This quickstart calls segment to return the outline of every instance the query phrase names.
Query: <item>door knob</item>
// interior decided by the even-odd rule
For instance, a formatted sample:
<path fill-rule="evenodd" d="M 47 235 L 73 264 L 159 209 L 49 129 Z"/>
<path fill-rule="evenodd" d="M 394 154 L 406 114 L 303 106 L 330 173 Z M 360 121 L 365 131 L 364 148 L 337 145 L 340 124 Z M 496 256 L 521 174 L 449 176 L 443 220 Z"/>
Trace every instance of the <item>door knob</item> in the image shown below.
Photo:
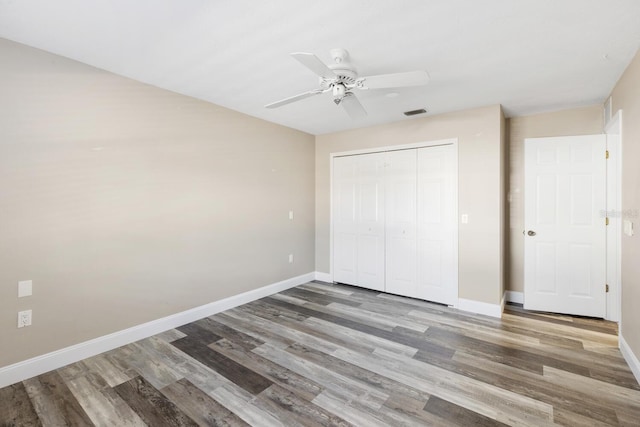
<path fill-rule="evenodd" d="M 528 236 L 535 236 L 536 234 L 536 232 L 532 230 L 529 230 L 527 233 Z"/>

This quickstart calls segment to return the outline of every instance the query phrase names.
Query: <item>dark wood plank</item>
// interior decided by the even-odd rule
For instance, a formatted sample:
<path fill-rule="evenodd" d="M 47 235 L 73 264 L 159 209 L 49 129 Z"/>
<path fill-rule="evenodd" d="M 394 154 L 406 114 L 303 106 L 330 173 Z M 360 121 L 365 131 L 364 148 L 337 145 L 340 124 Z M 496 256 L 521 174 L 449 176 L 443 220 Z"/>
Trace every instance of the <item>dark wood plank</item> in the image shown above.
<path fill-rule="evenodd" d="M 209 330 L 215 334 L 239 345 L 245 350 L 249 351 L 258 346 L 264 344 L 264 341 L 255 338 L 249 335 L 232 328 L 222 323 L 218 322 L 215 318 L 209 317 L 200 320 L 194 323 L 208 330 Z"/>
<path fill-rule="evenodd" d="M 397 334 L 393 332 L 378 328 L 339 316 L 329 314 L 268 297 L 262 300 L 275 306 L 290 310 L 299 312 L 304 315 L 314 317 L 365 333 L 394 342 L 418 349 L 429 351 L 435 351 L 444 354 L 453 354 L 452 351 L 444 346 L 428 341 L 423 338 L 419 338 Z"/>
<path fill-rule="evenodd" d="M 287 347 L 296 341 L 287 338 L 277 333 L 261 326 L 247 319 L 245 315 L 238 309 L 233 309 L 216 315 L 215 317 L 217 321 L 249 335 L 255 339 L 259 339 L 272 344 L 279 343 L 277 344 L 283 347 Z"/>
<path fill-rule="evenodd" d="M 590 371 L 590 376 L 595 379 L 627 388 L 638 391 L 640 391 L 640 385 L 633 374 L 626 369 L 622 370 L 614 369 L 606 370 L 608 369 L 602 369 L 592 368 Z"/>
<path fill-rule="evenodd" d="M 542 366 L 549 366 L 570 372 L 634 389 L 640 387 L 624 361 L 620 366 L 621 359 L 601 354 L 594 354 L 588 351 L 566 351 L 570 350 L 581 350 L 576 346 L 567 346 L 562 337 L 557 337 L 556 345 L 552 345 L 553 339 L 544 341 L 545 346 L 536 346 L 528 345 L 524 342 L 520 345 L 507 342 L 500 344 L 488 342 L 482 339 L 470 336 L 473 331 L 466 331 L 454 332 L 451 328 L 435 327 L 430 327 L 425 336 L 439 344 L 475 355 L 483 359 L 490 359 L 507 365 L 529 370 L 540 374 Z"/>
<path fill-rule="evenodd" d="M 439 416 L 451 422 L 452 425 L 464 427 L 471 426 L 485 427 L 502 426 L 506 426 L 508 425 L 487 417 L 437 397 L 432 395 L 424 407 L 424 410 L 431 413 Z"/>
<path fill-rule="evenodd" d="M 424 336 L 430 339 L 434 340 L 442 345 L 458 351 L 462 351 L 522 369 L 541 374 L 544 365 L 553 367 L 586 376 L 590 376 L 590 372 L 588 368 L 569 362 L 551 357 L 541 355 L 522 349 L 518 349 L 506 346 L 502 346 L 485 341 L 460 334 L 453 333 L 439 328 L 434 327 L 428 329 Z"/>
<path fill-rule="evenodd" d="M 69 387 L 72 392 L 94 423 L 98 426 L 143 426 L 144 424 L 142 420 L 120 397 L 106 382 L 99 374 L 92 372 L 88 372 L 87 375 L 66 380 Z M 53 420 L 47 420 L 47 423 L 54 424 Z"/>
<path fill-rule="evenodd" d="M 200 362 L 214 370 L 242 388 L 255 395 L 272 385 L 272 382 L 263 376 L 251 370 L 209 347 L 188 336 L 170 343 Z"/>
<path fill-rule="evenodd" d="M 548 336 L 541 337 L 540 340 L 541 344 L 546 344 L 551 346 L 564 347 L 568 348 L 573 349 L 583 350 L 584 348 L 583 342 L 579 340 L 562 337 L 556 337 L 546 335 Z"/>
<path fill-rule="evenodd" d="M 185 334 L 192 339 L 200 342 L 206 345 L 217 341 L 223 337 L 202 326 L 196 322 L 193 323 L 190 323 L 177 328 L 179 331 Z"/>
<path fill-rule="evenodd" d="M 284 310 L 280 307 L 275 307 L 267 303 L 265 298 L 244 305 L 239 308 L 240 310 L 263 317 L 270 320 L 278 320 L 282 318 L 286 318 L 293 321 L 302 322 L 308 318 L 309 316 L 294 310 Z"/>
<path fill-rule="evenodd" d="M 323 294 L 309 290 L 298 288 L 292 288 L 282 292 L 282 294 L 291 296 L 321 305 L 328 305 L 332 303 L 338 303 L 344 305 L 357 307 L 361 305 L 361 303 L 352 299 L 351 299 Z"/>
<path fill-rule="evenodd" d="M 300 397 L 286 389 L 274 384 L 259 395 L 260 402 L 258 405 L 276 416 L 287 426 L 293 426 L 318 427 L 325 426 L 348 427 L 352 425 L 336 414 L 334 414 Z"/>
<path fill-rule="evenodd" d="M 252 312 L 255 317 L 262 317 L 267 320 L 273 322 L 278 328 L 272 328 L 276 331 L 281 330 L 280 335 L 294 336 L 283 331 L 300 332 L 339 346 L 343 346 L 356 349 L 365 352 L 373 351 L 375 346 L 354 339 L 352 336 L 344 337 L 333 328 L 329 327 L 319 327 L 308 322 L 311 318 L 305 318 L 305 321 L 294 321 L 289 319 L 289 315 L 278 318 L 273 318 L 261 310 L 262 306 L 254 306 Z M 292 340 L 282 347 L 287 347 L 295 343 L 300 339 Z M 283 308 L 282 311 L 288 311 Z"/>
<path fill-rule="evenodd" d="M 295 344 L 286 349 L 289 352 L 302 358 L 321 366 L 330 366 L 332 370 L 346 377 L 360 382 L 369 386 L 373 386 L 390 395 L 399 395 L 422 401 L 423 406 L 428 399 L 429 395 L 406 385 L 350 363 L 300 344 Z"/>
<path fill-rule="evenodd" d="M 334 303 L 328 306 L 320 305 L 310 301 L 306 302 L 284 295 L 278 294 L 271 297 L 279 300 L 291 303 L 295 305 L 301 305 L 307 308 L 332 315 L 336 315 L 344 319 L 350 320 L 388 331 L 392 331 L 394 327 L 401 326 L 421 332 L 426 331 L 426 326 L 413 320 L 407 320 L 404 315 L 398 315 L 392 311 L 382 309 L 377 312 L 370 309 L 364 309 L 360 306 L 356 307 L 352 306 Z"/>
<path fill-rule="evenodd" d="M 249 425 L 210 396 L 185 379 L 182 379 L 162 389 L 161 392 L 174 403 L 187 415 L 193 420 L 200 425 L 211 426 L 247 426 Z"/>
<path fill-rule="evenodd" d="M 529 311 L 517 306 L 509 304 L 505 306 L 505 311 L 511 314 L 526 318 L 534 319 L 554 324 L 558 324 L 575 328 L 593 331 L 613 335 L 617 335 L 617 323 L 605 321 L 601 319 L 587 318 L 582 318 L 578 316 L 566 316 L 549 313 Z"/>
<path fill-rule="evenodd" d="M 85 411 L 74 396 L 62 378 L 55 370 L 41 375 L 34 379 L 29 380 L 25 382 L 27 391 L 41 420 L 48 423 L 49 420 L 65 420 L 67 425 L 80 426 L 90 426 L 94 425 Z"/>
<path fill-rule="evenodd" d="M 572 412 L 563 408 L 554 408 L 554 424 L 561 426 L 572 427 L 581 427 L 585 426 L 592 427 L 602 427 L 619 426 L 619 425 L 632 427 L 636 427 L 638 423 L 624 424 L 620 424 L 617 422 L 611 423 L 607 423 L 599 421 L 590 417 Z"/>
<path fill-rule="evenodd" d="M 165 426 L 169 427 L 186 426 L 197 426 L 197 424 L 174 404 L 143 378 L 137 377 L 119 385 L 114 388 L 120 397 L 139 415 L 142 420 L 150 426 Z"/>
<path fill-rule="evenodd" d="M 421 425 L 433 427 L 451 427 L 451 423 L 437 415 L 424 410 L 425 401 L 412 399 L 401 395 L 391 395 L 383 406 L 390 409 L 394 412 L 415 420 L 411 425 Z"/>
<path fill-rule="evenodd" d="M 17 383 L 0 389 L 0 426 L 5 427 L 22 426 L 29 427 L 42 425 L 30 399 L 22 383 Z"/>
<path fill-rule="evenodd" d="M 214 348 L 221 353 L 252 370 L 262 375 L 282 387 L 294 393 L 304 399 L 311 401 L 323 390 L 323 387 L 311 379 L 298 374 L 292 371 L 286 367 L 273 362 L 253 352 L 247 352 L 233 342 L 222 339 L 214 344 Z"/>
<path fill-rule="evenodd" d="M 556 409 L 560 408 L 566 411 L 588 418 L 608 423 L 616 419 L 615 411 L 605 403 L 591 399 L 586 395 L 560 387 L 547 381 L 541 376 L 530 374 L 526 369 L 521 373 L 507 366 L 500 370 L 498 362 L 484 362 L 473 356 L 457 356 L 455 357 L 469 362 L 465 363 L 455 360 L 448 360 L 433 356 L 425 352 L 417 352 L 414 359 L 472 378 L 480 382 L 498 387 L 551 405 Z M 494 369 L 489 369 L 492 365 Z"/>

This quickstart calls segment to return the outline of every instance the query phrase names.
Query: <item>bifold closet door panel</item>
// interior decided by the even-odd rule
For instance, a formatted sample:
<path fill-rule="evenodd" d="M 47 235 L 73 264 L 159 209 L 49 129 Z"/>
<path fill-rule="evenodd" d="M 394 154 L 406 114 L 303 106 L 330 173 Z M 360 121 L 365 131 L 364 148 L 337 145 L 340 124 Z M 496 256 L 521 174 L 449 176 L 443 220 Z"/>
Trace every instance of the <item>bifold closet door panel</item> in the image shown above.
<path fill-rule="evenodd" d="M 333 281 L 357 285 L 357 236 L 356 191 L 358 187 L 357 160 L 354 155 L 344 157 L 334 157 L 333 162 L 332 203 L 333 249 Z"/>
<path fill-rule="evenodd" d="M 384 175 L 385 153 L 374 153 L 355 156 L 357 163 L 357 170 L 358 178 L 356 192 L 357 243 L 357 285 L 371 289 L 384 291 L 385 287 L 385 226 L 384 203 Z"/>
<path fill-rule="evenodd" d="M 457 300 L 457 161 L 454 146 L 449 145 L 338 157 L 334 157 L 332 178 L 333 280 L 366 288 L 448 304 L 455 304 Z"/>
<path fill-rule="evenodd" d="M 408 296 L 413 296 L 417 294 L 416 269 L 416 195 L 417 149 L 405 150 L 388 152 L 386 157 L 385 180 L 386 256 L 386 281 L 385 292 Z"/>
<path fill-rule="evenodd" d="M 448 145 L 418 149 L 417 156 L 417 282 L 415 297 L 447 304 L 454 304 L 457 300 L 457 280 L 456 243 L 457 211 L 455 178 L 457 169 L 454 146 Z"/>

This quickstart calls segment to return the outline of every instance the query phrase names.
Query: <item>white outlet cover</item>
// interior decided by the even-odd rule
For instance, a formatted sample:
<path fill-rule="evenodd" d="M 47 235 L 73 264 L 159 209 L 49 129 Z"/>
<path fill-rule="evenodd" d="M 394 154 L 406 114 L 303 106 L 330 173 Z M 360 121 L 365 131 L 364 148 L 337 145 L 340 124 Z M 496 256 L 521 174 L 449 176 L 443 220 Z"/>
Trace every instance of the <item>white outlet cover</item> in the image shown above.
<path fill-rule="evenodd" d="M 18 312 L 18 328 L 29 326 L 32 324 L 32 310 L 24 310 L 26 311 L 22 311 Z"/>
<path fill-rule="evenodd" d="M 19 281 L 18 284 L 18 298 L 24 297 L 33 295 L 32 294 L 32 280 L 27 280 L 23 281 Z"/>
<path fill-rule="evenodd" d="M 289 219 L 292 220 L 294 219 L 294 211 L 292 210 L 290 211 L 289 212 Z"/>

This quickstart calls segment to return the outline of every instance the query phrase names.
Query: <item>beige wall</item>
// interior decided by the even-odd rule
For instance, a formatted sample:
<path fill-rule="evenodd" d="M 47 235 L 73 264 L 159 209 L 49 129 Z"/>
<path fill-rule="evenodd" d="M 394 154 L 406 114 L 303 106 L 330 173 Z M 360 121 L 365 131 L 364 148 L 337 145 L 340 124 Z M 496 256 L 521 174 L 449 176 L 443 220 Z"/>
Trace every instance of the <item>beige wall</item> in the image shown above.
<path fill-rule="evenodd" d="M 469 214 L 469 224 L 459 224 L 459 297 L 499 305 L 502 295 L 502 260 L 500 255 L 502 234 L 500 221 L 501 211 L 501 107 L 496 105 L 465 111 L 409 120 L 383 125 L 324 135 L 316 136 L 316 271 L 330 273 L 330 153 L 376 147 L 390 146 L 458 137 L 459 195 L 459 214 Z"/>
<path fill-rule="evenodd" d="M 621 331 L 622 335 L 629 345 L 637 358 L 640 359 L 640 310 L 638 306 L 640 299 L 640 218 L 638 213 L 640 209 L 640 168 L 638 162 L 640 155 L 640 51 L 635 57 L 613 89 L 612 96 L 612 112 L 622 109 L 622 149 L 623 153 L 622 164 L 622 211 L 626 213 L 624 219 L 631 220 L 634 224 L 636 234 L 631 237 L 622 235 L 622 308 Z"/>
<path fill-rule="evenodd" d="M 579 135 L 599 134 L 603 132 L 603 110 L 601 105 L 592 106 L 507 119 L 509 145 L 508 149 L 509 155 L 508 191 L 507 196 L 508 203 L 507 230 L 507 277 L 506 284 L 507 290 L 524 292 L 524 237 L 522 233 L 524 226 L 524 142 L 525 138 Z"/>
<path fill-rule="evenodd" d="M 314 270 L 314 137 L 184 96 L 132 81 L 67 59 L 0 39 L 0 268 L 0 367 L 28 358 Z M 33 327 L 16 329 L 17 311 L 33 308 Z M 34 296 L 17 299 L 17 281 L 33 279 Z M 295 264 L 288 264 L 288 253 L 295 253 Z M 288 220 L 288 210 L 295 210 L 295 221 Z"/>

